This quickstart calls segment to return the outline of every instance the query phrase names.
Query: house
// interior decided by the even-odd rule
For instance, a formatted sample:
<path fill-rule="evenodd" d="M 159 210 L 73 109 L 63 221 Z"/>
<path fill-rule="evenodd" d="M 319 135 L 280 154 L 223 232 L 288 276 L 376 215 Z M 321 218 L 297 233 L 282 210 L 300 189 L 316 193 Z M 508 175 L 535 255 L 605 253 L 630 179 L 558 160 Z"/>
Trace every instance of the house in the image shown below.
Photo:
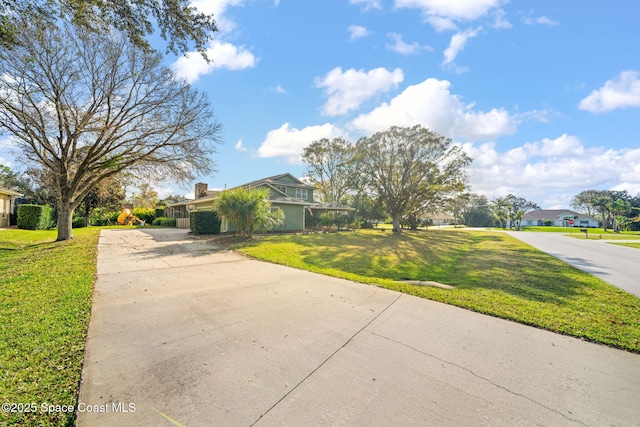
<path fill-rule="evenodd" d="M 284 173 L 250 182 L 234 188 L 267 188 L 270 192 L 271 209 L 281 209 L 284 214 L 284 223 L 274 230 L 279 231 L 300 231 L 305 229 L 305 222 L 306 212 L 316 215 L 329 211 L 349 211 L 354 209 L 346 207 L 322 205 L 313 201 L 315 188 L 307 184 L 288 173 Z M 221 191 L 208 190 L 208 184 L 198 182 L 195 186 L 195 199 L 174 204 L 168 206 L 168 211 L 164 214 L 178 219 L 177 223 L 178 227 L 189 228 L 188 222 L 189 212 L 195 210 L 213 210 L 213 203 Z M 232 226 L 223 219 L 221 232 L 233 231 Z"/>
<path fill-rule="evenodd" d="M 453 215 L 446 213 L 440 212 L 431 214 L 426 217 L 431 220 L 434 226 L 452 225 L 456 225 L 460 223 L 460 220 L 455 218 Z"/>
<path fill-rule="evenodd" d="M 15 213 L 15 199 L 22 197 L 23 195 L 15 191 L 7 189 L 0 187 L 0 228 L 7 227 L 11 225 L 11 215 Z"/>
<path fill-rule="evenodd" d="M 561 209 L 559 210 L 536 210 L 525 213 L 522 218 L 521 226 L 543 226 L 545 225 L 563 227 L 568 227 L 595 228 L 599 226 L 599 220 L 584 215 L 577 212 L 565 209 Z"/>

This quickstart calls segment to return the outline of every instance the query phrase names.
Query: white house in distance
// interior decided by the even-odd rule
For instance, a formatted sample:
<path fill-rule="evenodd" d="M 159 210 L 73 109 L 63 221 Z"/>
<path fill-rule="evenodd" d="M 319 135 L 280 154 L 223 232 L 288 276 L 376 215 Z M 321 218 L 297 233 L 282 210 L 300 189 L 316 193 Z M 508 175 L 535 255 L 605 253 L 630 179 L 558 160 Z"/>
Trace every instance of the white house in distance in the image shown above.
<path fill-rule="evenodd" d="M 600 225 L 598 220 L 571 210 L 563 209 L 558 210 L 536 210 L 525 213 L 522 218 L 521 226 L 550 226 L 567 227 L 596 228 Z M 573 220 L 572 224 L 569 222 Z"/>

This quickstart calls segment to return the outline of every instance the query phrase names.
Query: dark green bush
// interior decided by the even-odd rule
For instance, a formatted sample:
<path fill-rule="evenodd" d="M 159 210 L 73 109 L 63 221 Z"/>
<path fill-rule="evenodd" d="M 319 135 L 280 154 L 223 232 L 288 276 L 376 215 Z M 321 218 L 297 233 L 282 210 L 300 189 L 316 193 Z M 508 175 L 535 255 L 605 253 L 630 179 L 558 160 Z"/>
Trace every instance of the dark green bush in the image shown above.
<path fill-rule="evenodd" d="M 221 220 L 214 211 L 190 211 L 190 228 L 193 234 L 219 234 L 221 227 Z"/>
<path fill-rule="evenodd" d="M 156 226 L 171 227 L 175 227 L 176 225 L 176 219 L 174 218 L 162 217 L 158 217 L 153 220 L 152 226 Z"/>
<path fill-rule="evenodd" d="M 156 207 L 155 210 L 155 218 L 159 218 L 164 217 L 164 207 Z"/>
<path fill-rule="evenodd" d="M 117 217 L 120 212 L 114 212 L 109 210 L 105 208 L 97 208 L 93 210 L 90 216 L 90 224 L 93 226 L 98 226 L 113 225 L 117 223 Z"/>
<path fill-rule="evenodd" d="M 78 216 L 74 216 L 72 220 L 72 228 L 81 228 L 86 226 L 86 222 L 85 218 Z"/>
<path fill-rule="evenodd" d="M 40 230 L 48 229 L 53 226 L 52 209 L 48 206 L 29 204 L 23 204 L 18 207 L 17 223 L 17 227 L 21 229 Z"/>

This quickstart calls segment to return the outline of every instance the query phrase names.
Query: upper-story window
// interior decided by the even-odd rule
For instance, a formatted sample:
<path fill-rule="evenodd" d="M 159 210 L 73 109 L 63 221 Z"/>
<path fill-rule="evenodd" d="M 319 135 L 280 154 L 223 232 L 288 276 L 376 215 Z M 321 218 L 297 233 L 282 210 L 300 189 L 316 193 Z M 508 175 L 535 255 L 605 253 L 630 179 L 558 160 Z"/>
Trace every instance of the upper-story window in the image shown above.
<path fill-rule="evenodd" d="M 278 190 L 286 194 L 287 194 L 287 187 L 285 186 L 276 186 L 277 190 Z"/>
<path fill-rule="evenodd" d="M 303 199 L 307 200 L 308 194 L 307 189 L 296 188 L 296 198 Z"/>

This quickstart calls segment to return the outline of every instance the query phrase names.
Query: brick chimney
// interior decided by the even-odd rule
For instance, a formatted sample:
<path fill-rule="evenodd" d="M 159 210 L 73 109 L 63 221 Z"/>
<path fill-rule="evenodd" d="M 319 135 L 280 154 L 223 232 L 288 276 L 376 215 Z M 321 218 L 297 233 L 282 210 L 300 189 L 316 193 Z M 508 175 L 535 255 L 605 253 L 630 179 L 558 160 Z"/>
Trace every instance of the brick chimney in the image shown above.
<path fill-rule="evenodd" d="M 206 196 L 206 192 L 208 188 L 208 184 L 204 183 L 197 183 L 196 182 L 195 187 L 194 197 L 196 200 L 202 197 Z"/>

